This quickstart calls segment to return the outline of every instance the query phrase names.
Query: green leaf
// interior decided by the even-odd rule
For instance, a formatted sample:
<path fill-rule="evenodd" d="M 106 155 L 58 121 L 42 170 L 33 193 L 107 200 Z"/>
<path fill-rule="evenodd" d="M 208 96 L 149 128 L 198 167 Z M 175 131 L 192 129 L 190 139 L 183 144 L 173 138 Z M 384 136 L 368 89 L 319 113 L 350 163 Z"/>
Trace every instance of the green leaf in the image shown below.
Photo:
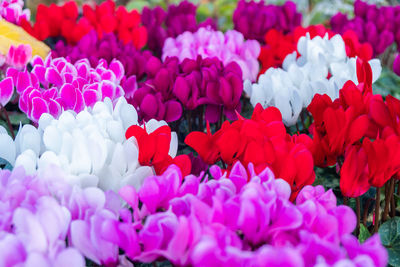
<path fill-rule="evenodd" d="M 21 123 L 22 125 L 31 123 L 30 122 L 30 121 L 27 117 L 25 113 L 13 112 L 14 113 L 9 112 L 9 118 L 12 125 L 17 125 L 17 126 Z"/>
<path fill-rule="evenodd" d="M 389 264 L 390 264 L 395 267 L 400 266 L 400 217 L 396 217 L 381 225 L 379 229 L 379 233 L 381 240 L 382 244 L 387 248 L 389 256 Z"/>
<path fill-rule="evenodd" d="M 367 227 L 364 226 L 364 224 L 360 224 L 360 232 L 358 238 L 359 242 L 362 243 L 371 236 L 370 232 L 368 231 Z"/>
<path fill-rule="evenodd" d="M 5 169 L 12 170 L 13 168 L 11 164 L 6 160 L 0 157 L 0 169 Z"/>

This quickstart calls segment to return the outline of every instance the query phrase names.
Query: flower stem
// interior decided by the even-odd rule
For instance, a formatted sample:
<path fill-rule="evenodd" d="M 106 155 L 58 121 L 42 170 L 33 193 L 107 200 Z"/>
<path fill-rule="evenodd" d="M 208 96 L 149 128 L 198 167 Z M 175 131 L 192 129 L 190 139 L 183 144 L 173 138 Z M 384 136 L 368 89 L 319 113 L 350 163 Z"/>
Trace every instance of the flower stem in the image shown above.
<path fill-rule="evenodd" d="M 360 227 L 360 223 L 361 217 L 360 219 L 361 214 L 359 213 L 361 213 L 360 209 L 361 211 L 360 202 L 360 197 L 356 197 L 355 199 L 356 201 L 356 209 L 357 221 L 357 225 L 356 229 L 357 233 L 358 234 Z"/>
<path fill-rule="evenodd" d="M 377 188 L 376 191 L 376 195 L 375 212 L 375 218 L 374 229 L 374 233 L 378 232 L 380 209 L 380 188 Z"/>
<path fill-rule="evenodd" d="M 393 196 L 394 188 L 394 180 L 392 177 L 389 181 L 388 186 L 388 191 L 385 196 L 385 206 L 383 214 L 382 219 L 383 222 L 387 220 L 388 215 L 389 211 L 389 208 L 390 202 Z"/>
<path fill-rule="evenodd" d="M 15 136 L 13 128 L 11 122 L 9 118 L 8 113 L 4 106 L 0 104 L 0 108 L 2 112 L 3 113 L 5 118 L 10 132 L 13 139 L 15 139 Z"/>
<path fill-rule="evenodd" d="M 364 226 L 367 226 L 368 213 L 371 202 L 371 198 L 368 198 L 366 204 L 363 208 L 364 208 L 363 213 L 363 222 Z"/>

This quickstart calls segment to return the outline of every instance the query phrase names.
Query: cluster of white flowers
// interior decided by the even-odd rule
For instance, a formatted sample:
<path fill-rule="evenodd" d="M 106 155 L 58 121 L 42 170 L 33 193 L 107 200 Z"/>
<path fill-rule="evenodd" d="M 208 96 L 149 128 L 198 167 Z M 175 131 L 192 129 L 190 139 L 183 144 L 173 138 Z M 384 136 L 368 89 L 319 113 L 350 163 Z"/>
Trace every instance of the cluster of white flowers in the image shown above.
<path fill-rule="evenodd" d="M 322 38 L 318 36 L 311 39 L 308 33 L 307 35 L 300 38 L 297 45 L 298 57 L 297 52 L 290 53 L 284 60 L 282 68 L 269 68 L 264 74 L 260 75 L 258 82 L 253 84 L 247 79 L 244 84 L 244 90 L 250 97 L 250 101 L 253 106 L 260 102 L 263 107 L 274 106 L 281 111 L 284 123 L 288 126 L 295 125 L 302 110 L 307 107 L 311 102 L 315 94 L 327 94 L 333 100 L 339 97 L 339 91 L 343 86 L 346 81 L 351 80 L 357 84 L 356 65 L 356 58 L 347 58 L 344 41 L 340 35 L 336 35 L 329 39 L 327 34 Z M 379 77 L 382 70 L 379 59 L 373 59 L 368 62 L 372 68 L 373 76 L 373 82 Z"/>
<path fill-rule="evenodd" d="M 138 161 L 138 147 L 135 137 L 125 140 L 125 132 L 132 125 L 138 125 L 138 119 L 136 110 L 132 105 L 128 104 L 125 98 L 121 96 L 114 107 L 110 99 L 106 98 L 104 102 L 100 101 L 95 104 L 93 108 L 87 108 L 77 114 L 70 110 L 63 112 L 58 119 L 53 118 L 49 113 L 42 114 L 37 128 L 31 125 L 24 125 L 19 131 L 14 142 L 4 129 L 0 127 L 0 146 L 5 149 L 0 150 L 0 156 L 10 162 L 14 167 L 22 165 L 29 175 L 39 170 L 56 166 L 60 168 L 67 174 L 69 183 L 85 187 L 97 186 L 104 190 L 110 189 L 116 191 L 125 185 L 131 185 L 137 188 L 142 184 L 144 178 L 155 174 L 153 167 L 141 166 Z M 146 132 L 150 133 L 167 123 L 163 121 L 150 120 L 145 125 Z M 171 138 L 169 156 L 175 157 L 178 145 L 177 136 L 173 131 Z"/>

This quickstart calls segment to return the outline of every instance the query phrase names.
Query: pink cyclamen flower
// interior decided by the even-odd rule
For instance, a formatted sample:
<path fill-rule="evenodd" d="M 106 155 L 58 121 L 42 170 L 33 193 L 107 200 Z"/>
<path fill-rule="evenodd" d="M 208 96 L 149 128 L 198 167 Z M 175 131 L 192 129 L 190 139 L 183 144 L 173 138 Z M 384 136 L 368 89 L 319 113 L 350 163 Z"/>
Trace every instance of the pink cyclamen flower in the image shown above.
<path fill-rule="evenodd" d="M 27 114 L 30 119 L 37 122 L 43 113 L 49 113 L 57 119 L 63 110 L 72 110 L 78 113 L 86 107 L 91 107 L 98 101 L 110 98 L 113 102 L 125 93 L 120 82 L 124 82 L 125 89 L 129 92 L 136 87 L 135 77 L 125 78 L 123 65 L 118 60 L 114 60 L 109 64 L 104 60 L 100 60 L 96 67 L 92 67 L 87 59 L 80 60 L 73 64 L 63 57 L 53 59 L 49 55 L 44 61 L 39 57 L 35 57 L 32 61 L 32 71 L 28 72 L 27 70 L 21 71 L 15 68 L 9 68 L 7 71 L 7 77 L 11 77 L 17 92 L 20 96 L 19 101 L 19 106 L 22 111 Z"/>
<path fill-rule="evenodd" d="M 162 58 L 164 60 L 168 57 L 177 56 L 182 63 L 187 58 L 192 59 L 196 59 L 199 55 L 203 58 L 211 58 L 216 57 L 223 62 L 226 67 L 230 62 L 235 62 L 240 66 L 242 73 L 242 78 L 254 81 L 256 80 L 259 69 L 258 57 L 261 50 L 260 45 L 256 40 L 245 40 L 243 36 L 240 32 L 233 30 L 228 30 L 225 34 L 220 31 L 213 30 L 209 27 L 207 28 L 200 28 L 194 33 L 187 31 L 175 38 L 167 38 L 164 44 Z"/>
<path fill-rule="evenodd" d="M 0 5 L 0 16 L 9 22 L 10 22 L 14 24 L 19 25 L 22 20 L 30 21 L 30 10 L 26 8 L 27 9 L 23 9 L 24 4 L 24 0 L 1 0 Z"/>
<path fill-rule="evenodd" d="M 17 69 L 23 69 L 32 57 L 32 48 L 28 45 L 20 44 L 20 45 L 16 47 L 12 45 L 11 45 L 8 53 L 6 58 L 6 62 L 5 62 L 8 66 L 13 67 Z"/>

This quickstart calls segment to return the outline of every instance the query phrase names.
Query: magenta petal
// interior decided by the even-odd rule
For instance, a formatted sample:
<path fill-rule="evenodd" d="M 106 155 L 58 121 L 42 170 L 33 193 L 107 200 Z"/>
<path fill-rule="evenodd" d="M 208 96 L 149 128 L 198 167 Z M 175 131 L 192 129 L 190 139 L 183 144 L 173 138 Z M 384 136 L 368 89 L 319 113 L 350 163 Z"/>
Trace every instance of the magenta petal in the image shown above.
<path fill-rule="evenodd" d="M 180 103 L 176 101 L 168 101 L 166 104 L 166 112 L 164 118 L 166 122 L 170 122 L 178 120 L 181 117 L 182 113 L 182 107 Z"/>
<path fill-rule="evenodd" d="M 107 97 L 108 97 L 112 100 L 115 94 L 115 85 L 112 83 L 108 81 L 103 81 L 101 84 L 102 100 L 103 100 Z"/>
<path fill-rule="evenodd" d="M 211 123 L 216 123 L 220 118 L 220 106 L 216 105 L 210 105 L 210 104 L 206 106 L 205 115 L 206 122 L 207 121 Z"/>
<path fill-rule="evenodd" d="M 6 78 L 0 82 L 0 104 L 3 106 L 5 106 L 10 100 L 13 94 L 14 88 L 13 81 L 11 77 L 7 77 L 9 78 Z"/>
<path fill-rule="evenodd" d="M 119 81 L 123 78 L 124 74 L 124 68 L 121 62 L 117 60 L 114 60 L 110 63 L 109 68 L 115 75 L 117 80 Z"/>
<path fill-rule="evenodd" d="M 13 80 L 13 84 L 15 85 L 17 84 L 18 74 L 19 76 L 19 71 L 17 69 L 13 68 L 8 68 L 6 74 L 7 77 L 11 77 Z"/>
<path fill-rule="evenodd" d="M 69 109 L 74 109 L 77 99 L 77 95 L 76 90 L 74 86 L 70 84 L 64 84 L 61 89 L 60 92 L 60 96 L 62 101 L 62 105 L 66 110 Z"/>
<path fill-rule="evenodd" d="M 58 87 L 62 85 L 63 84 L 63 80 L 59 72 L 57 71 L 53 68 L 48 68 L 46 71 L 45 76 L 45 80 L 46 80 L 50 83 L 57 86 Z"/>
<path fill-rule="evenodd" d="M 83 110 L 84 106 L 84 101 L 83 97 L 82 92 L 75 88 L 73 89 L 75 89 L 76 99 L 75 105 L 73 109 L 74 111 L 78 113 L 79 112 Z"/>
<path fill-rule="evenodd" d="M 101 98 L 96 90 L 88 89 L 83 92 L 83 98 L 86 106 L 92 107 L 97 101 Z"/>
<path fill-rule="evenodd" d="M 175 82 L 173 91 L 177 98 L 178 98 L 185 106 L 188 101 L 189 96 L 190 92 L 190 89 L 186 81 L 183 77 L 178 77 Z"/>
<path fill-rule="evenodd" d="M 61 113 L 62 109 L 60 104 L 56 101 L 52 99 L 49 99 L 48 102 L 49 112 L 54 118 L 58 118 Z"/>
<path fill-rule="evenodd" d="M 16 84 L 16 89 L 19 94 L 21 94 L 27 87 L 31 85 L 29 74 L 27 71 L 25 72 L 19 72 Z"/>
<path fill-rule="evenodd" d="M 143 99 L 140 105 L 140 111 L 147 115 L 146 116 L 150 118 L 154 118 L 157 113 L 158 107 L 156 98 L 154 95 L 148 94 Z"/>
<path fill-rule="evenodd" d="M 45 100 L 39 97 L 34 97 L 32 100 L 32 108 L 30 116 L 31 117 L 33 121 L 37 122 L 40 118 L 40 116 L 44 113 L 48 113 L 49 111 L 47 104 Z"/>
<path fill-rule="evenodd" d="M 122 86 L 125 92 L 125 97 L 128 99 L 133 98 L 133 96 L 137 88 L 136 76 L 132 75 L 134 76 L 131 76 L 127 79 L 124 82 Z"/>

